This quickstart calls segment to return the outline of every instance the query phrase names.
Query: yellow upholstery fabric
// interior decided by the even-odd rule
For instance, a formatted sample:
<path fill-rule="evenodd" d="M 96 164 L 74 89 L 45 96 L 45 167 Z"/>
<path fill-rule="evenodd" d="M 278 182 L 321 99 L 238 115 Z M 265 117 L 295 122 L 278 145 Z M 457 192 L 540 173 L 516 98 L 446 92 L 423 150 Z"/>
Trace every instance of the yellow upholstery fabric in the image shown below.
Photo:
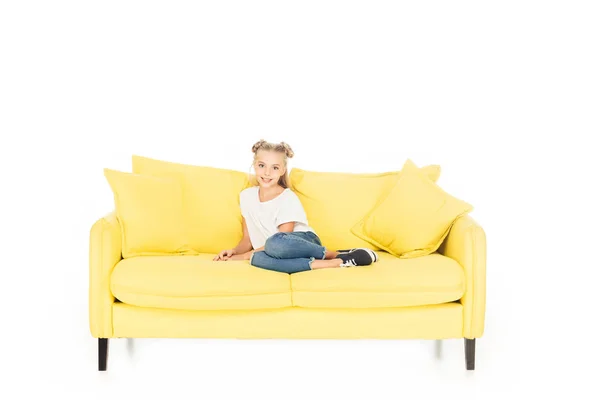
<path fill-rule="evenodd" d="M 259 309 L 289 307 L 291 302 L 289 275 L 254 267 L 246 261 L 212 261 L 214 254 L 201 254 L 196 256 L 148 256 L 122 260 L 115 267 L 111 277 L 111 290 L 114 296 L 121 301 L 135 306 L 195 310 L 244 309 Z"/>
<path fill-rule="evenodd" d="M 429 178 L 432 182 L 436 183 L 438 180 L 440 176 L 441 172 L 441 167 L 438 165 L 429 165 L 420 168 L 420 171 Z"/>
<path fill-rule="evenodd" d="M 89 238 L 89 321 L 91 336 L 96 337 L 112 337 L 113 331 L 112 305 L 115 300 L 109 288 L 110 277 L 114 267 L 122 259 L 121 248 L 122 250 L 121 229 L 115 213 L 113 212 L 97 220 L 91 227 Z"/>
<path fill-rule="evenodd" d="M 164 254 L 179 254 L 187 249 L 187 243 L 184 219 L 182 186 L 177 180 L 104 169 L 104 174 L 113 192 L 116 211 L 122 232 L 122 252 L 124 258 L 143 255 Z"/>
<path fill-rule="evenodd" d="M 396 171 L 381 173 L 366 173 L 362 174 L 352 173 L 317 172 L 294 168 L 290 172 L 291 188 L 298 196 L 306 212 L 308 221 L 319 236 L 324 246 L 332 250 L 362 247 L 378 250 L 379 248 L 374 244 L 354 235 L 351 231 L 352 227 L 366 215 L 377 203 L 382 196 L 390 191 L 399 178 L 400 171 Z M 438 180 L 440 173 L 440 168 L 437 164 L 423 167 L 423 171 L 433 182 Z M 349 189 L 352 193 L 351 197 L 348 196 Z"/>
<path fill-rule="evenodd" d="M 123 258 L 123 237 L 121 225 L 116 211 L 94 222 L 89 233 L 89 326 L 92 337 L 107 338 L 131 337 L 170 338 L 397 339 L 477 338 L 483 336 L 486 300 L 486 239 L 483 229 L 468 215 L 457 217 L 437 251 L 423 257 L 400 258 L 379 249 L 380 261 L 368 267 L 314 270 L 290 275 L 254 267 L 246 261 L 212 262 L 213 251 L 190 256 L 190 250 L 178 255 L 165 254 Z M 335 174 L 297 171 L 297 185 L 304 193 L 304 200 L 314 207 L 312 221 L 318 227 L 327 227 L 339 217 L 338 208 L 366 210 L 354 214 L 358 222 L 381 201 L 377 198 L 338 196 L 326 188 L 328 184 L 339 188 L 338 178 L 343 183 L 366 182 L 366 187 L 388 195 L 398 182 L 400 173 L 374 174 Z M 137 167 L 155 172 L 142 175 L 188 182 L 198 176 L 195 172 L 188 174 L 187 166 L 160 169 L 161 165 Z M 346 225 L 341 229 L 324 232 L 336 248 L 347 248 L 366 243 L 350 232 L 351 227 Z M 215 195 L 215 189 L 201 191 L 202 184 L 194 182 L 192 186 L 196 196 Z M 217 229 L 220 221 L 213 219 L 208 226 Z M 246 179 L 242 184 L 245 189 L 251 183 Z M 318 225 L 321 216 L 328 224 Z M 330 217 L 322 210 L 330 210 L 334 215 Z M 238 192 L 235 199 L 237 211 Z"/>
<path fill-rule="evenodd" d="M 389 193 L 383 197 L 373 209 L 351 229 L 352 233 L 364 240 L 390 253 L 402 258 L 409 258 L 427 255 L 437 250 L 448 233 L 454 221 L 459 217 L 471 211 L 473 207 L 469 204 L 450 195 L 420 172 L 418 168 L 411 160 L 407 160 L 395 185 Z"/>
<path fill-rule="evenodd" d="M 378 252 L 379 261 L 369 266 L 349 269 L 331 268 L 319 269 L 291 274 L 293 305 L 303 307 L 334 308 L 360 308 L 401 307 L 444 303 L 458 300 L 463 296 L 465 289 L 464 269 L 454 260 L 436 253 L 422 257 L 410 259 L 401 259 L 384 252 Z"/>
<path fill-rule="evenodd" d="M 465 272 L 466 284 L 466 291 L 459 301 L 463 304 L 464 316 L 464 338 L 477 338 L 483 336 L 486 304 L 486 250 L 487 246 L 485 233 L 481 226 L 469 215 L 465 215 L 457 220 L 452 227 L 446 239 L 438 251 L 461 264 Z"/>
<path fill-rule="evenodd" d="M 462 337 L 462 305 L 457 302 L 443 304 L 417 307 L 361 309 L 324 309 L 293 307 L 267 310 L 236 310 L 202 311 L 169 310 L 137 307 L 116 302 L 113 307 L 115 337 L 156 338 L 230 338 L 251 339 L 272 338 L 295 339 L 441 339 Z"/>
<path fill-rule="evenodd" d="M 184 209 L 188 241 L 191 248 L 198 253 L 217 253 L 222 250 L 235 247 L 243 237 L 241 212 L 239 206 L 239 193 L 248 186 L 248 174 L 238 171 L 168 162 L 135 155 L 132 158 L 132 167 L 134 173 L 163 177 L 178 177 L 184 188 Z"/>

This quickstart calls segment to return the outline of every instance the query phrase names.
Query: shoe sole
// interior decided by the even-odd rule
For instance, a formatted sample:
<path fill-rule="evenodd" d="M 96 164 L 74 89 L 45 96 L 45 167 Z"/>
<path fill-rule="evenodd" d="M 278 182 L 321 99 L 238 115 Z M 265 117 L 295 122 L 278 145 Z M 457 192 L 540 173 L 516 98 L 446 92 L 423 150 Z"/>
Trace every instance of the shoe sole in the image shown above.
<path fill-rule="evenodd" d="M 371 255 L 372 263 L 374 263 L 378 261 L 378 257 L 376 253 L 373 250 L 369 249 L 364 249 L 369 253 L 370 257 Z"/>

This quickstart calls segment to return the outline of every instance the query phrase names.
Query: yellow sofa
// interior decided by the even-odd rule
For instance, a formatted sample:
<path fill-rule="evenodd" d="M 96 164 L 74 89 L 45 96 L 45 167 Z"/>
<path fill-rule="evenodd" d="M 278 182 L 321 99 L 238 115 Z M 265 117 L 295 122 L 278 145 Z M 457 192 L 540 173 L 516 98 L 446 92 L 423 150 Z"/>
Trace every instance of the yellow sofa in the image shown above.
<path fill-rule="evenodd" d="M 403 259 L 361 241 L 349 233 L 350 225 L 324 227 L 322 212 L 339 200 L 326 195 L 316 200 L 301 183 L 307 183 L 306 170 L 291 170 L 292 185 L 305 205 L 309 221 L 324 238 L 323 244 L 333 249 L 368 246 L 376 250 L 380 257 L 378 262 L 366 267 L 324 269 L 288 274 L 256 268 L 245 261 L 213 262 L 214 251 L 186 251 L 175 254 L 142 255 L 123 258 L 123 232 L 117 212 L 113 211 L 92 224 L 89 240 L 89 323 L 92 336 L 98 339 L 99 370 L 106 370 L 109 338 L 210 338 L 377 339 L 436 339 L 465 338 L 466 369 L 474 369 L 475 339 L 482 336 L 484 328 L 486 286 L 486 239 L 484 231 L 470 215 L 464 215 L 456 219 L 437 252 L 424 256 Z M 330 179 L 342 181 L 349 176 L 363 179 L 387 179 L 397 171 L 386 174 L 324 174 Z M 140 173 L 139 163 L 154 161 L 134 156 L 134 172 Z M 353 210 L 353 198 L 346 198 L 342 209 Z M 233 235 L 230 245 L 222 248 L 234 247 L 241 236 Z"/>

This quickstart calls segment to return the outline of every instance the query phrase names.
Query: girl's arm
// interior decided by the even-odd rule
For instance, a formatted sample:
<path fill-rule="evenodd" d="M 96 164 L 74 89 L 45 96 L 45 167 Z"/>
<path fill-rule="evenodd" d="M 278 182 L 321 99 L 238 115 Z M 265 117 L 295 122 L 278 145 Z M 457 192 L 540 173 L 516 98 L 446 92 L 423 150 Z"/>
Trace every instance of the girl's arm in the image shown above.
<path fill-rule="evenodd" d="M 233 249 L 233 254 L 235 255 L 237 254 L 242 255 L 252 250 L 252 246 L 249 235 L 246 223 L 244 217 L 242 217 L 243 229 L 243 237 L 238 245 L 234 248 Z"/>
<path fill-rule="evenodd" d="M 278 228 L 279 232 L 293 232 L 295 224 L 295 221 L 290 221 L 292 222 L 287 222 L 279 225 Z"/>
<path fill-rule="evenodd" d="M 215 257 L 214 261 L 218 261 L 220 259 L 227 261 L 232 260 L 249 260 L 252 253 L 252 246 L 244 216 L 242 217 L 243 231 L 243 237 L 237 246 L 231 249 L 231 256 L 229 257 L 218 255 L 220 256 Z M 221 254 L 225 253 L 229 253 L 229 250 L 221 252 Z"/>

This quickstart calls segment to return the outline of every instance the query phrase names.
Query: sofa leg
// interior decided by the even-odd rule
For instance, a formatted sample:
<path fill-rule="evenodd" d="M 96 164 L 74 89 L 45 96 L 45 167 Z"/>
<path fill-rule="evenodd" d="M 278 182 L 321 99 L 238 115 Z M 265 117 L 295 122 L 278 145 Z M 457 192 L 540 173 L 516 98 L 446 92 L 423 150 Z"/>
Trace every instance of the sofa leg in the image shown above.
<path fill-rule="evenodd" d="M 466 369 L 469 370 L 474 370 L 475 368 L 475 351 L 476 339 L 470 339 L 464 338 L 465 355 Z"/>
<path fill-rule="evenodd" d="M 101 371 L 106 371 L 107 364 L 108 350 L 108 339 L 106 338 L 98 338 L 98 370 Z"/>

